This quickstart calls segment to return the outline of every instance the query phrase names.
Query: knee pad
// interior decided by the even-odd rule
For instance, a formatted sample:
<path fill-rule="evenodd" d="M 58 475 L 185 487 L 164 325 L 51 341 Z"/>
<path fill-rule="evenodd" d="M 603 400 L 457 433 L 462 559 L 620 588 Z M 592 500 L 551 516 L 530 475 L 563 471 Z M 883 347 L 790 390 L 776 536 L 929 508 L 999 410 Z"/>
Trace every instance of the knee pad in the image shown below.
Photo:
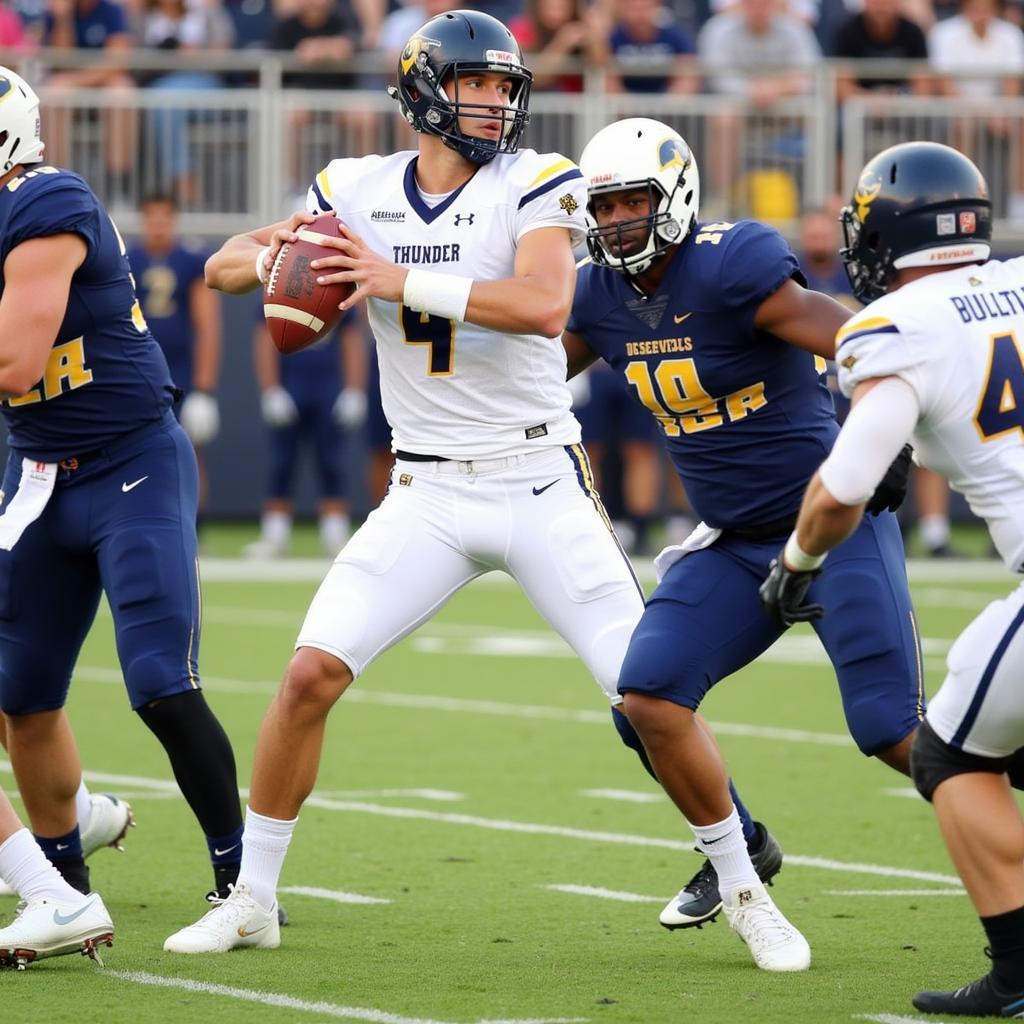
<path fill-rule="evenodd" d="M 937 787 L 946 780 L 961 774 L 980 773 L 1004 774 L 1007 770 L 1009 758 L 990 758 L 968 753 L 950 746 L 937 735 L 927 721 L 923 721 L 917 730 L 912 745 L 910 759 L 911 775 L 918 792 L 930 802 Z"/>
<path fill-rule="evenodd" d="M 642 742 L 628 718 L 622 711 L 612 708 L 611 712 L 613 723 L 623 743 L 637 754 L 644 768 L 655 781 L 659 781 L 651 765 Z"/>

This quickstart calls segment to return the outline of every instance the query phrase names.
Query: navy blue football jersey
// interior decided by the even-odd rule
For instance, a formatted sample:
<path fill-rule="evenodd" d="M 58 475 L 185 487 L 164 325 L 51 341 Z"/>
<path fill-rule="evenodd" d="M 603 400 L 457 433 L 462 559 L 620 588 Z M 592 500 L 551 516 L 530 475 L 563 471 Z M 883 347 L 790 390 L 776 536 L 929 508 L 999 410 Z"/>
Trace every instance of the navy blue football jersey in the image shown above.
<path fill-rule="evenodd" d="M 807 482 L 830 450 L 838 431 L 831 398 L 817 370 L 823 361 L 754 327 L 754 318 L 761 303 L 792 277 L 803 284 L 798 262 L 781 236 L 773 229 L 751 220 L 735 223 L 698 224 L 675 252 L 660 289 L 648 299 L 641 296 L 622 273 L 590 264 L 581 269 L 568 330 L 582 337 L 593 351 L 626 377 L 634 395 L 660 422 L 672 460 L 700 519 L 715 527 L 736 527 L 777 521 L 798 509 Z"/>
<path fill-rule="evenodd" d="M 9 445 L 20 454 L 43 461 L 55 461 L 103 446 L 118 436 L 160 419 L 172 402 L 173 390 L 166 360 L 147 327 L 137 301 L 122 238 L 87 183 L 75 173 L 42 165 L 13 178 L 0 192 L 0 295 L 3 288 L 2 267 L 12 249 L 29 239 L 70 232 L 81 236 L 87 244 L 87 258 L 73 275 L 66 313 L 43 377 L 27 394 L 2 401 L 0 406 L 9 431 Z"/>
<path fill-rule="evenodd" d="M 180 244 L 163 256 L 154 256 L 137 243 L 129 246 L 128 257 L 142 311 L 151 332 L 165 354 L 174 384 L 185 390 L 191 390 L 193 379 L 194 334 L 190 317 L 189 294 L 195 281 L 204 279 L 205 254 Z"/>

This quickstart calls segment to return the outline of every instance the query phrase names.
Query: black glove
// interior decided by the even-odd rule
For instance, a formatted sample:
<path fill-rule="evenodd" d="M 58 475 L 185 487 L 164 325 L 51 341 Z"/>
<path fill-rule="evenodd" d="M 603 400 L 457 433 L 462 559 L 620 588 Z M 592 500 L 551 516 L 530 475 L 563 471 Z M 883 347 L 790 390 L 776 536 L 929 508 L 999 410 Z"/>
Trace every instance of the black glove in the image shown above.
<path fill-rule="evenodd" d="M 875 516 L 886 510 L 894 512 L 900 507 L 906 496 L 913 451 L 912 447 L 909 443 L 904 445 L 900 452 L 890 466 L 865 507 L 867 512 Z"/>
<path fill-rule="evenodd" d="M 784 629 L 797 622 L 808 622 L 824 615 L 824 607 L 819 604 L 803 604 L 805 595 L 812 582 L 821 574 L 821 568 L 802 572 L 786 568 L 781 554 L 771 561 L 769 574 L 759 588 L 761 602 L 769 618 Z"/>

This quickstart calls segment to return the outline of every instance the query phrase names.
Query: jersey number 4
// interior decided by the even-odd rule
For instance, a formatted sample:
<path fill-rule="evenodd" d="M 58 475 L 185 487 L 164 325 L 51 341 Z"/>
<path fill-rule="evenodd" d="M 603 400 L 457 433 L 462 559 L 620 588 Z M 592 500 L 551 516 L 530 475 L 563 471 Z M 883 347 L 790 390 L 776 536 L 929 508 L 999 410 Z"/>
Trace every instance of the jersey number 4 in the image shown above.
<path fill-rule="evenodd" d="M 977 429 L 984 440 L 990 440 L 1018 429 L 1024 436 L 1024 355 L 1014 333 L 992 336 L 989 370 L 975 416 Z"/>
<path fill-rule="evenodd" d="M 399 308 L 405 344 L 429 346 L 428 376 L 450 376 L 454 370 L 455 327 L 454 321 L 426 313 L 418 312 L 403 305 Z"/>

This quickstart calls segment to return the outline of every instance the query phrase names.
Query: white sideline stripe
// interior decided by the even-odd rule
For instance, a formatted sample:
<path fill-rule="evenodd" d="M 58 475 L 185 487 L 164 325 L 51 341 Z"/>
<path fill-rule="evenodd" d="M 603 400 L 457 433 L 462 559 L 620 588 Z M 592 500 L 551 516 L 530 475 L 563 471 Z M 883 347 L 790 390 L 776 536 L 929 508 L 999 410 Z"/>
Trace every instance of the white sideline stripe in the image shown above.
<path fill-rule="evenodd" d="M 392 900 L 373 897 L 347 892 L 316 887 L 300 886 L 283 886 L 278 888 L 279 892 L 329 900 L 346 904 L 379 905 L 391 904 Z"/>
<path fill-rule="evenodd" d="M 608 710 L 577 709 L 517 704 L 485 700 L 473 700 L 435 695 L 407 694 L 375 691 L 370 689 L 349 688 L 344 697 L 346 701 L 375 705 L 567 722 L 609 726 L 610 714 Z M 737 723 L 712 722 L 711 726 L 717 734 L 758 739 L 843 747 L 852 746 L 853 741 L 848 735 L 822 733 L 798 729 Z M 277 682 L 258 682 L 203 675 L 203 687 L 213 691 L 273 695 L 278 689 Z M 91 682 L 124 685 L 121 671 L 93 666 L 77 666 L 74 677 Z"/>
<path fill-rule="evenodd" d="M 146 972 L 112 970 L 104 968 L 99 972 L 117 980 L 158 987 L 173 988 L 195 993 L 203 993 L 344 1019 L 368 1021 L 378 1024 L 453 1024 L 450 1022 L 402 1015 L 376 1009 L 344 1006 L 323 1001 L 313 1002 L 282 994 L 203 982 L 185 978 L 173 978 Z M 542 1018 L 520 1019 L 499 1022 L 480 1020 L 476 1024 L 583 1024 L 588 1018 Z"/>
<path fill-rule="evenodd" d="M 692 852 L 692 843 L 673 839 L 579 829 L 540 823 L 520 822 L 414 808 L 390 807 L 383 805 L 329 799 L 315 793 L 306 800 L 306 804 L 330 810 L 370 814 L 385 817 L 413 820 L 421 820 L 523 834 L 548 835 L 594 842 Z M 895 878 L 903 878 L 952 886 L 960 885 L 957 876 L 881 865 L 837 861 L 832 859 L 788 854 L 784 857 L 787 866 L 800 866 L 832 871 Z M 87 771 L 82 774 L 88 779 L 110 783 L 149 786 L 161 790 L 178 788 L 173 781 Z M 10 763 L 0 760 L 0 771 L 10 771 Z M 248 792 L 243 789 L 239 792 L 244 796 Z"/>
<path fill-rule="evenodd" d="M 276 582 L 321 582 L 332 562 L 326 558 L 264 560 L 233 558 L 201 558 L 201 573 L 204 580 L 211 582 L 238 582 L 253 581 Z M 955 587 L 965 582 L 980 583 L 1011 583 L 1013 578 L 1003 563 L 997 560 L 987 559 L 957 561 L 954 566 L 932 559 L 909 559 L 906 564 L 910 583 L 944 583 Z M 493 570 L 474 582 L 474 586 L 515 586 L 514 581 L 504 573 Z M 633 559 L 633 566 L 640 578 L 647 583 L 655 581 L 652 559 Z"/>
<path fill-rule="evenodd" d="M 580 791 L 580 796 L 616 801 L 643 804 L 664 802 L 665 793 L 656 793 L 617 789 L 598 789 L 585 789 Z"/>
<path fill-rule="evenodd" d="M 966 891 L 961 888 L 958 889 L 902 889 L 880 890 L 825 890 L 823 895 L 828 895 L 848 897 L 869 897 L 873 896 L 890 897 L 903 897 L 962 896 L 966 896 Z"/>
<path fill-rule="evenodd" d="M 550 884 L 543 887 L 549 890 L 577 895 L 594 897 L 629 903 L 656 903 L 660 904 L 666 902 L 663 898 L 647 896 L 629 892 L 611 890 L 599 887 L 594 887 L 570 884 Z"/>
<path fill-rule="evenodd" d="M 854 1016 L 854 1019 L 872 1022 L 875 1024 L 944 1024 L 942 1020 L 937 1020 L 933 1017 L 925 1018 L 920 1018 L 889 1014 L 859 1014 Z"/>

